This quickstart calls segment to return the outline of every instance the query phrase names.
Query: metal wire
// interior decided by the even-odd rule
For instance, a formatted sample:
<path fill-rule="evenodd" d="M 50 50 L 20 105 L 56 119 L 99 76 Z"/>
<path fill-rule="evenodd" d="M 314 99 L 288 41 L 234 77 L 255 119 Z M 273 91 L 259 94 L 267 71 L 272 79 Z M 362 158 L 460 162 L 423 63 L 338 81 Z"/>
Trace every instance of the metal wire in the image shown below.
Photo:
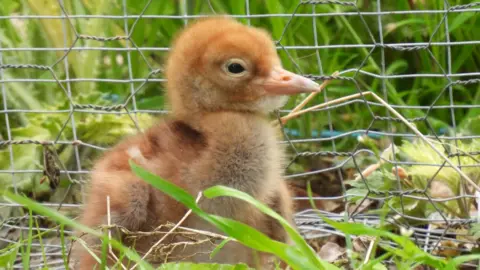
<path fill-rule="evenodd" d="M 140 14 L 129 14 L 126 0 L 121 1 L 123 15 L 68 14 L 62 0 L 58 0 L 60 15 L 16 15 L 0 16 L 0 20 L 61 20 L 63 39 L 62 47 L 3 47 L 0 41 L 0 88 L 3 98 L 0 113 L 4 115 L 7 138 L 0 141 L 0 149 L 8 148 L 10 168 L 0 170 L 0 174 L 11 174 L 11 183 L 16 193 L 18 176 L 24 174 L 42 174 L 41 169 L 23 169 L 15 166 L 14 146 L 33 145 L 73 146 L 74 164 L 68 167 L 62 166 L 60 173 L 68 176 L 72 185 L 84 185 L 90 171 L 81 159 L 80 151 L 87 149 L 104 151 L 109 148 L 80 140 L 77 132 L 76 113 L 128 115 L 138 129 L 137 115 L 145 113 L 164 114 L 169 111 L 139 109 L 137 95 L 150 82 L 164 82 L 162 71 L 151 66 L 145 54 L 149 52 L 168 52 L 170 47 L 146 47 L 133 41 L 132 35 L 138 22 L 142 19 L 157 19 L 182 20 L 186 26 L 190 20 L 208 16 L 199 14 L 189 14 L 188 1 L 183 1 L 183 10 L 177 15 L 155 15 L 145 14 L 153 0 L 148 1 Z M 382 1 L 376 0 L 376 11 L 359 10 L 357 1 L 298 1 L 293 13 L 263 14 L 254 14 L 250 8 L 250 0 L 245 0 L 245 14 L 231 15 L 236 18 L 246 18 L 249 25 L 253 19 L 268 18 L 285 18 L 284 26 L 280 36 L 276 37 L 277 50 L 285 53 L 296 67 L 300 69 L 288 52 L 308 50 L 314 51 L 317 73 L 304 75 L 315 80 L 333 79 L 350 83 L 361 93 L 367 86 L 358 84 L 359 77 L 379 79 L 381 83 L 379 95 L 394 108 L 401 111 L 418 109 L 424 111 L 424 116 L 412 118 L 408 121 L 432 127 L 428 115 L 434 110 L 444 110 L 450 113 L 452 132 L 439 135 L 434 129 L 426 137 L 433 140 L 444 140 L 458 147 L 460 142 L 480 138 L 480 134 L 458 134 L 455 109 L 480 109 L 480 104 L 455 104 L 453 87 L 458 85 L 467 86 L 480 84 L 480 72 L 474 71 L 452 73 L 454 62 L 451 51 L 454 46 L 480 46 L 480 40 L 451 40 L 447 15 L 480 11 L 480 2 L 452 6 L 445 0 L 442 10 L 382 10 Z M 474 217 L 453 218 L 438 210 L 436 215 L 424 217 L 413 216 L 405 207 L 405 199 L 432 204 L 437 211 L 436 203 L 479 199 L 475 195 L 467 194 L 466 187 L 462 185 L 461 194 L 445 198 L 433 198 L 426 188 L 405 190 L 402 186 L 400 176 L 396 175 L 396 189 L 381 191 L 370 188 L 359 164 L 360 157 L 368 156 L 375 159 L 376 153 L 357 144 L 353 149 L 343 152 L 338 151 L 341 140 L 356 139 L 361 135 L 375 136 L 385 139 L 390 144 L 397 139 L 416 139 L 416 135 L 407 131 L 400 132 L 396 129 L 400 120 L 391 116 L 387 109 L 383 115 L 377 115 L 382 104 L 362 97 L 313 111 L 312 114 L 323 113 L 328 124 L 329 136 L 315 135 L 299 138 L 285 132 L 285 139 L 279 143 L 289 145 L 295 154 L 291 164 L 300 159 L 330 158 L 331 166 L 288 174 L 286 178 L 291 180 L 306 179 L 319 182 L 326 173 L 334 175 L 340 183 L 341 194 L 334 196 L 314 196 L 312 200 L 341 202 L 346 210 L 341 213 L 324 211 L 306 210 L 296 214 L 297 226 L 306 239 L 320 239 L 333 235 L 346 236 L 323 221 L 318 215 L 326 216 L 334 220 L 349 220 L 372 226 L 380 225 L 380 216 L 362 213 L 349 199 L 360 198 L 360 202 L 368 201 L 380 204 L 398 198 L 401 205 L 400 210 L 388 206 L 394 214 L 387 217 L 387 222 L 398 227 L 405 226 L 413 230 L 412 238 L 428 252 L 438 251 L 442 242 L 450 242 L 478 245 L 460 233 L 450 231 L 457 226 L 467 226 L 479 221 Z M 84 53 L 99 51 L 112 51 L 126 54 L 126 75 L 122 78 L 74 78 L 69 72 L 69 54 L 80 51 Z M 7 87 L 8 83 L 46 83 L 60 87 L 68 100 L 68 108 L 60 110 L 12 108 L 9 104 Z M 441 15 L 442 19 L 429 35 L 428 41 L 417 42 L 391 43 L 384 40 L 384 19 L 390 16 L 416 14 Z M 445 79 L 445 85 L 435 93 L 435 98 L 429 106 L 417 104 L 394 104 L 386 84 L 393 79 L 440 78 Z M 58 135 L 47 140 L 24 139 L 12 136 L 12 114 L 63 114 L 68 116 Z M 317 28 L 317 18 L 330 17 L 358 18 L 361 22 L 362 31 L 366 32 L 370 40 L 358 44 L 320 43 Z M 127 96 L 120 104 L 108 106 L 97 104 L 77 104 L 72 97 L 72 83 L 94 82 L 128 86 Z M 385 54 L 387 50 L 407 52 L 427 52 L 439 72 L 416 74 L 388 74 Z M 324 62 L 319 51 L 328 49 L 364 49 L 368 51 L 367 56 L 358 63 L 358 67 L 340 71 L 336 78 L 324 73 L 324 66 L 330 64 Z M 340 117 L 337 110 L 362 104 L 371 117 L 370 126 L 336 134 L 334 129 L 335 123 Z M 124 36 L 93 36 L 80 33 L 73 22 L 88 19 L 123 20 Z M 53 269 L 64 269 L 60 243 L 40 243 L 35 239 L 31 246 L 46 248 L 45 253 L 32 253 L 32 268 L 41 268 L 47 265 Z M 314 40 L 312 46 L 286 44 L 284 40 L 294 21 L 299 18 L 311 20 Z M 42 65 L 26 63 L 8 63 L 4 55 L 11 52 L 63 52 L 62 56 L 50 65 Z M 461 169 L 480 168 L 479 150 L 463 153 L 451 147 L 446 150 L 449 157 L 454 158 Z M 392 158 L 377 157 L 379 162 L 388 163 L 395 168 L 405 166 L 430 166 L 438 170 L 429 182 L 443 169 L 452 168 L 444 162 L 418 162 L 397 160 L 394 147 Z M 348 164 L 358 173 L 368 189 L 368 193 L 349 192 L 347 177 L 344 170 Z M 12 217 L 1 222 L 0 228 L 24 232 L 29 230 L 28 223 L 29 215 Z M 4 71 L 12 69 L 42 70 L 49 73 L 50 77 L 22 78 L 7 78 Z M 132 52 L 138 53 L 149 69 L 147 76 L 138 78 L 133 71 Z M 363 69 L 374 52 L 380 52 L 380 70 L 378 74 Z M 123 47 L 81 45 L 81 40 L 92 40 L 104 43 L 115 41 L 126 41 Z M 327 5 L 348 7 L 349 11 L 318 12 L 316 6 Z M 82 204 L 54 203 L 44 203 L 45 206 L 70 210 L 78 208 Z M 440 48 L 445 50 L 446 67 L 435 57 L 432 50 Z M 61 140 L 61 135 L 69 124 L 73 140 Z M 0 243 L 18 243 L 19 239 L 0 235 Z M 461 157 L 475 157 L 476 164 L 461 164 Z M 436 104 L 442 95 L 448 95 L 449 104 Z M 20 207 L 20 205 L 9 202 L 0 202 L 0 207 Z M 323 91 L 323 98 L 326 102 L 332 99 L 327 88 Z M 383 130 L 372 130 L 372 126 L 380 121 L 384 126 Z M 442 41 L 434 40 L 440 30 L 446 33 Z M 291 113 L 291 107 L 279 110 L 279 116 Z M 331 144 L 328 150 L 318 151 L 317 145 Z M 61 63 L 64 67 L 64 79 L 57 76 Z M 67 30 L 73 31 L 73 42 L 68 43 Z M 426 227 L 409 226 L 415 222 L 430 224 Z M 216 13 L 211 0 L 205 0 L 212 12 Z M 376 18 L 375 24 L 367 23 L 366 17 Z M 54 259 L 45 262 L 41 260 L 45 254 Z M 464 247 L 456 246 L 455 250 L 469 252 Z M 39 227 L 39 231 L 47 232 L 53 230 Z M 32 216 L 39 221 L 47 218 L 39 216 Z M 19 260 L 14 268 L 23 268 Z M 299 202 L 310 198 L 296 197 Z M 382 244 L 396 246 L 390 242 L 386 241 Z M 129 20 L 135 21 L 129 29 Z"/>

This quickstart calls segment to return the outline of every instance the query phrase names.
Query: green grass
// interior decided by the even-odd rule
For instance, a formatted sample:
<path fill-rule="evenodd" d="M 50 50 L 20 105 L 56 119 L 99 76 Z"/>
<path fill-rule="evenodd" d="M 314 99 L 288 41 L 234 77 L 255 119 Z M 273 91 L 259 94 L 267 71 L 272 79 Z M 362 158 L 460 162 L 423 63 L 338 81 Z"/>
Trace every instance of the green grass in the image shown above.
<path fill-rule="evenodd" d="M 318 45 L 353 44 L 373 44 L 367 29 L 371 31 L 376 42 L 380 41 L 377 16 L 364 16 L 366 27 L 359 16 L 322 16 L 317 18 L 314 30 L 311 17 L 294 17 L 282 37 L 288 17 L 266 17 L 250 19 L 251 25 L 268 29 L 283 46 L 314 46 L 316 31 Z M 72 50 L 68 57 L 70 78 L 129 79 L 128 54 L 133 78 L 146 78 L 151 71 L 162 66 L 166 53 L 162 51 L 144 51 L 148 65 L 138 51 L 128 52 L 90 50 L 82 52 Z M 2 48 L 24 48 L 69 47 L 75 40 L 74 32 L 68 22 L 57 19 L 2 20 L 0 22 L 0 37 Z M 320 50 L 306 49 L 279 51 L 284 66 L 288 69 L 306 74 L 326 74 L 358 67 L 369 54 L 370 48 L 329 48 Z M 355 77 L 362 91 L 371 90 L 380 94 L 386 91 L 390 103 L 396 105 L 416 105 L 429 106 L 449 81 L 444 78 L 406 78 L 386 80 L 384 90 L 382 80 L 360 74 Z M 446 33 L 442 24 L 434 36 L 430 36 L 443 18 L 439 14 L 403 14 L 382 16 L 384 42 L 389 44 L 433 41 L 438 42 L 446 41 Z M 5 84 L 8 109 L 37 110 L 69 110 L 69 102 L 63 89 L 56 83 L 37 82 L 33 83 L 10 82 Z M 121 136 L 136 131 L 128 116 L 118 117 L 78 112 L 73 114 L 77 127 L 77 137 L 83 141 L 102 146 L 113 145 Z M 69 116 L 68 112 L 54 114 L 8 113 L 13 139 L 54 140 Z M 74 104 L 119 105 L 140 83 L 73 82 L 63 88 L 70 87 Z M 401 51 L 385 48 L 385 71 L 387 75 L 441 73 L 441 69 L 426 50 Z M 168 47 L 174 34 L 184 26 L 182 19 L 156 19 L 140 18 L 130 36 L 138 47 Z M 332 129 L 342 132 L 367 128 L 373 119 L 364 103 L 356 103 L 331 110 Z M 106 37 L 126 35 L 123 19 L 71 19 L 72 24 L 79 34 Z M 0 15 L 18 14 L 31 15 L 59 15 L 61 11 L 56 0 L 39 1 L 23 1 L 5 0 L 0 9 Z M 448 14 L 449 34 L 452 41 L 480 40 L 479 23 L 472 12 Z M 120 0 L 96 1 L 68 1 L 65 8 L 69 14 L 101 14 L 122 15 L 124 11 Z M 452 73 L 476 72 L 480 67 L 480 52 L 477 46 L 451 46 Z M 2 54 L 4 63 L 21 64 L 53 65 L 65 52 L 7 51 Z M 329 130 L 327 112 L 319 112 L 306 115 L 287 124 L 287 128 L 298 130 L 298 138 L 309 138 L 313 131 Z M 137 109 L 152 110 L 164 109 L 164 86 L 159 83 L 148 83 L 136 95 Z M 42 148 L 34 146 L 20 146 L 13 149 L 17 169 L 37 169 Z M 474 121 L 480 113 L 479 109 L 454 109 L 457 132 L 476 134 L 480 131 Z M 453 98 L 456 105 L 478 104 L 480 100 L 479 84 L 453 85 Z M 250 3 L 250 13 L 255 14 L 292 13 L 297 6 L 296 1 L 281 0 L 263 5 L 254 2 Z M 181 15 L 183 1 L 152 1 L 144 15 Z M 53 79 L 51 72 L 32 69 L 4 69 L 4 79 Z M 442 128 L 451 131 L 453 120 L 449 109 L 431 110 L 428 120 L 437 134 Z M 326 90 L 329 100 L 358 92 L 353 82 L 336 81 Z M 219 13 L 239 15 L 246 13 L 245 6 L 241 1 L 212 1 L 213 8 Z M 324 14 L 343 11 L 354 12 L 354 8 L 335 5 L 301 5 L 296 12 L 309 14 L 313 12 Z M 81 39 L 74 46 L 118 48 L 134 47 L 124 40 L 103 42 Z M 376 48 L 361 69 L 376 74 L 382 74 L 381 48 Z M 187 0 L 188 14 L 213 14 L 206 3 Z M 429 49 L 443 69 L 447 69 L 447 52 L 444 46 L 433 46 Z M 357 141 L 352 136 L 335 139 L 338 151 L 350 151 Z M 140 14 L 147 3 L 147 0 L 127 1 L 127 14 Z M 382 4 L 382 10 L 407 10 L 411 8 L 402 0 Z M 429 1 L 423 7 L 418 0 L 415 9 L 443 9 L 443 0 Z M 74 166 L 73 147 L 61 148 L 64 163 Z M 400 113 L 409 118 L 424 116 L 426 110 L 412 109 L 399 109 Z M 376 11 L 376 1 L 359 1 L 360 11 Z M 59 61 L 52 69 L 60 80 L 66 77 L 64 63 Z M 92 158 L 99 152 L 83 147 L 79 150 L 82 161 Z M 9 150 L 1 150 L 0 168 L 9 169 Z M 311 150 L 333 150 L 330 141 L 313 146 L 306 146 Z M 73 140 L 73 132 L 69 123 L 59 140 Z M 446 90 L 437 101 L 436 105 L 450 105 L 449 94 Z M 373 122 L 372 129 L 387 130 L 386 121 Z M 376 115 L 385 116 L 387 111 L 383 107 L 371 106 Z M 392 128 L 398 132 L 409 132 L 403 124 L 393 123 Z M 113 135 L 108 136 L 101 130 L 91 133 L 92 127 L 112 130 Z M 423 133 L 433 132 L 422 122 L 416 122 Z M 286 108 L 292 108 L 302 96 L 291 98 Z M 310 103 L 317 104 L 324 101 L 323 95 L 319 95 Z M 141 122 L 152 123 L 148 115 L 141 114 Z M 1 138 L 8 138 L 7 129 L 0 129 Z M 9 176 L 0 176 L 2 184 L 11 181 Z M 127 19 L 127 29 L 131 29 L 135 20 Z M 469 1 L 450 1 L 451 5 L 465 4 Z M 5 127 L 5 117 L 0 117 L 0 125 Z M 19 177 L 18 181 L 32 179 Z M 247 19 L 238 19 L 246 24 Z M 129 110 L 134 106 L 130 101 Z M 352 72 L 344 75 L 353 76 Z"/>

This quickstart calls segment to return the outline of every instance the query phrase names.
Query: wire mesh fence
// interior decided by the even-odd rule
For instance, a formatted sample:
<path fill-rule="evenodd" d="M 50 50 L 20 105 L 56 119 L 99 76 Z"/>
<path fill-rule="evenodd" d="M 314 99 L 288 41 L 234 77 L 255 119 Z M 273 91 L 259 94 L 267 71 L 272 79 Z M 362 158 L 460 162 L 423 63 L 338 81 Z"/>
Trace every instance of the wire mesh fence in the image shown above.
<path fill-rule="evenodd" d="M 393 231 L 411 230 L 411 238 L 425 250 L 433 254 L 449 256 L 473 252 L 478 246 L 478 240 L 471 236 L 473 225 L 479 221 L 479 194 L 474 187 L 480 177 L 480 88 L 480 49 L 480 36 L 474 33 L 480 2 L 440 1 L 436 4 L 414 1 L 393 4 L 386 1 L 266 1 L 263 6 L 252 1 L 181 1 L 177 4 L 152 1 L 100 1 L 96 3 L 46 1 L 44 8 L 31 1 L 20 14 L 14 0 L 10 11 L 6 6 L 0 19 L 3 27 L 0 33 L 0 75 L 2 104 L 1 161 L 0 173 L 2 185 L 29 196 L 72 217 L 76 217 L 84 195 L 83 188 L 94 158 L 113 145 L 124 135 L 141 130 L 160 114 L 169 112 L 163 106 L 163 84 L 162 62 L 174 32 L 194 19 L 218 13 L 227 13 L 247 24 L 264 27 L 272 33 L 282 60 L 288 68 L 319 81 L 331 80 L 330 85 L 308 105 L 325 104 L 284 124 L 284 143 L 288 146 L 291 162 L 286 170 L 286 180 L 298 187 L 296 200 L 299 206 L 296 220 L 299 230 L 314 246 L 344 235 L 322 221 L 318 214 L 337 220 L 345 219 L 370 225 L 390 224 Z M 32 240 L 32 268 L 63 268 L 62 245 L 55 226 L 44 217 L 34 216 L 37 231 L 46 237 Z M 1 248 L 22 242 L 32 222 L 16 203 L 2 201 Z M 373 239 L 354 236 L 357 251 L 369 252 Z M 278 112 L 278 117 L 285 117 L 302 101 L 302 96 L 291 99 L 287 106 Z M 365 95 L 358 95 L 350 99 L 333 100 L 371 90 L 389 105 Z M 43 174 L 60 181 L 54 190 L 41 182 Z M 313 210 L 305 191 L 308 184 L 312 189 L 318 210 Z M 399 118 L 392 110 L 405 117 L 415 130 Z M 18 258 L 16 268 L 24 267 Z"/>

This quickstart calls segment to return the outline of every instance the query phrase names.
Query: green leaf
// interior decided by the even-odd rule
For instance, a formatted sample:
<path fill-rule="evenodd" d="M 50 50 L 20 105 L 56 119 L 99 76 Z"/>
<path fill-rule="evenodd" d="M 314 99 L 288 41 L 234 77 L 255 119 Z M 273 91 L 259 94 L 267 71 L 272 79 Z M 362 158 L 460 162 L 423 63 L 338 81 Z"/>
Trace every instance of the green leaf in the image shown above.
<path fill-rule="evenodd" d="M 301 251 L 303 255 L 310 260 L 312 264 L 317 265 L 317 267 L 322 267 L 322 262 L 311 247 L 308 245 L 302 237 L 284 218 L 274 211 L 255 199 L 251 196 L 243 192 L 228 187 L 222 186 L 214 186 L 204 191 L 205 196 L 208 198 L 213 198 L 217 197 L 224 196 L 234 197 L 248 202 L 264 213 L 274 218 L 279 221 L 292 239 Z M 324 264 L 323 267 L 327 267 L 327 263 Z"/>
<path fill-rule="evenodd" d="M 66 248 L 65 238 L 65 234 L 64 225 L 62 225 L 64 224 L 60 225 L 60 230 L 59 228 L 60 236 L 61 250 L 62 258 L 64 262 L 65 269 L 68 269 L 68 262 Z"/>
<path fill-rule="evenodd" d="M 345 233 L 360 235 L 365 235 L 389 238 L 404 249 L 389 248 L 385 245 L 382 247 L 393 253 L 406 259 L 410 259 L 416 262 L 426 264 L 434 267 L 437 269 L 444 267 L 446 263 L 445 259 L 437 257 L 425 252 L 407 237 L 397 235 L 390 232 L 377 229 L 362 224 L 350 223 L 343 223 L 334 221 L 324 217 L 322 219 L 333 227 Z"/>
<path fill-rule="evenodd" d="M 454 270 L 459 268 L 457 267 L 464 263 L 469 261 L 478 260 L 480 259 L 480 254 L 473 254 L 469 255 L 465 255 L 452 258 L 444 269 Z"/>
<path fill-rule="evenodd" d="M 377 263 L 373 266 L 373 270 L 388 270 L 388 269 L 385 265 L 380 263 Z"/>
<path fill-rule="evenodd" d="M 230 196 L 245 200 L 253 204 L 265 213 L 277 219 L 282 223 L 297 245 L 291 246 L 271 239 L 261 232 L 245 224 L 235 220 L 206 213 L 197 205 L 192 195 L 176 185 L 157 176 L 140 167 L 130 160 L 129 163 L 134 173 L 139 177 L 158 189 L 167 194 L 191 209 L 196 214 L 219 229 L 229 236 L 235 239 L 246 246 L 259 251 L 273 254 L 286 262 L 294 269 L 305 269 L 305 267 L 312 269 L 339 269 L 331 264 L 321 261 L 296 231 L 279 215 L 247 194 L 233 189 L 221 186 L 212 187 L 204 191 L 205 197 L 210 198 L 221 196 Z"/>
<path fill-rule="evenodd" d="M 227 264 L 213 264 L 203 263 L 199 264 L 191 263 L 166 263 L 168 264 L 163 264 L 157 269 L 160 270 L 214 270 L 249 270 L 253 268 L 250 268 L 244 264 L 231 265 Z"/>
<path fill-rule="evenodd" d="M 241 242 L 243 244 L 259 251 L 273 253 L 277 255 L 283 259 L 286 255 L 286 250 L 290 247 L 283 243 L 273 240 L 269 238 L 264 234 L 245 224 L 232 219 L 225 218 L 220 216 L 208 215 L 211 222 L 218 228 L 230 236 Z"/>
<path fill-rule="evenodd" d="M 20 246 L 17 244 L 13 245 L 11 245 L 4 249 L 0 251 L 0 266 L 5 269 L 10 269 L 12 268 L 14 263 L 17 256 L 18 250 Z"/>
<path fill-rule="evenodd" d="M 29 268 L 30 266 L 30 257 L 31 248 L 33 237 L 33 217 L 31 209 L 29 209 L 29 227 L 28 234 L 27 243 L 26 247 L 22 247 L 22 253 L 21 251 L 22 259 L 22 263 L 25 269 Z M 24 250 L 23 252 L 23 248 L 26 248 L 25 252 Z"/>
<path fill-rule="evenodd" d="M 153 174 L 138 166 L 130 160 L 130 164 L 135 174 L 156 188 L 167 194 L 191 209 L 196 214 L 210 223 L 214 225 L 223 232 L 239 241 L 243 244 L 247 246 L 260 251 L 273 253 L 282 258 L 286 256 L 287 245 L 270 239 L 262 233 L 240 222 L 222 217 L 208 214 L 199 208 L 193 197 L 184 190 L 174 184 L 163 179 Z"/>
<path fill-rule="evenodd" d="M 172 197 L 176 200 L 180 202 L 190 209 L 195 213 L 200 215 L 205 216 L 204 212 L 197 205 L 193 196 L 181 188 L 172 183 L 161 178 L 138 166 L 131 160 L 128 161 L 133 171 L 136 175 L 150 184 L 154 187 L 158 189 Z"/>
<path fill-rule="evenodd" d="M 385 270 L 387 269 L 381 262 L 385 260 L 392 255 L 392 254 L 388 252 L 375 259 L 368 262 L 362 269 L 363 270 Z"/>
<path fill-rule="evenodd" d="M 464 12 L 466 13 L 461 13 L 457 16 L 455 18 L 451 24 L 449 28 L 449 33 L 450 33 L 454 32 L 457 28 L 463 26 L 465 22 L 466 21 L 470 19 L 471 17 L 475 16 L 475 13 L 471 12 Z"/>
<path fill-rule="evenodd" d="M 393 24 L 391 25 L 394 27 L 386 27 L 387 29 L 384 33 L 384 37 L 385 37 L 391 33 L 392 33 L 400 28 L 404 26 L 412 27 L 413 25 L 417 24 L 420 29 L 425 26 L 425 21 L 422 19 L 418 18 L 415 18 L 411 19 L 407 19 L 400 21 L 396 22 Z"/>
<path fill-rule="evenodd" d="M 221 249 L 226 244 L 232 240 L 231 238 L 226 238 L 228 239 L 223 240 L 220 244 L 216 246 L 214 250 L 212 251 L 210 255 L 210 259 L 212 259 Z"/>
<path fill-rule="evenodd" d="M 394 61 L 392 64 L 390 64 L 386 70 L 386 74 L 390 74 L 388 75 L 395 74 L 399 74 L 405 72 L 405 71 L 408 67 L 408 62 L 402 59 Z"/>
<path fill-rule="evenodd" d="M 148 110 L 146 109 L 153 110 L 153 109 L 158 110 L 163 109 L 164 101 L 164 96 L 154 96 L 156 97 L 151 97 L 143 99 L 137 102 L 137 109 Z"/>

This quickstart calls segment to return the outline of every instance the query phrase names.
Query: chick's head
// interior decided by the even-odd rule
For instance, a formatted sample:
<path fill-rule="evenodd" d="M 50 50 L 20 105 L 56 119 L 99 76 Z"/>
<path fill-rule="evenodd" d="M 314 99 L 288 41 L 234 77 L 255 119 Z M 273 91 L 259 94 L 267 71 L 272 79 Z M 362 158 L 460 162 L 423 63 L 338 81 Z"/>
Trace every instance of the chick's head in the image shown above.
<path fill-rule="evenodd" d="M 218 17 L 200 20 L 187 27 L 176 38 L 169 56 L 167 64 L 167 90 L 170 103 L 173 113 L 186 114 L 224 110 L 267 113 L 284 105 L 289 95 L 304 92 L 313 92 L 319 90 L 319 85 L 311 80 L 283 69 L 273 41 L 270 35 L 262 29 L 247 26 L 227 17 Z"/>

